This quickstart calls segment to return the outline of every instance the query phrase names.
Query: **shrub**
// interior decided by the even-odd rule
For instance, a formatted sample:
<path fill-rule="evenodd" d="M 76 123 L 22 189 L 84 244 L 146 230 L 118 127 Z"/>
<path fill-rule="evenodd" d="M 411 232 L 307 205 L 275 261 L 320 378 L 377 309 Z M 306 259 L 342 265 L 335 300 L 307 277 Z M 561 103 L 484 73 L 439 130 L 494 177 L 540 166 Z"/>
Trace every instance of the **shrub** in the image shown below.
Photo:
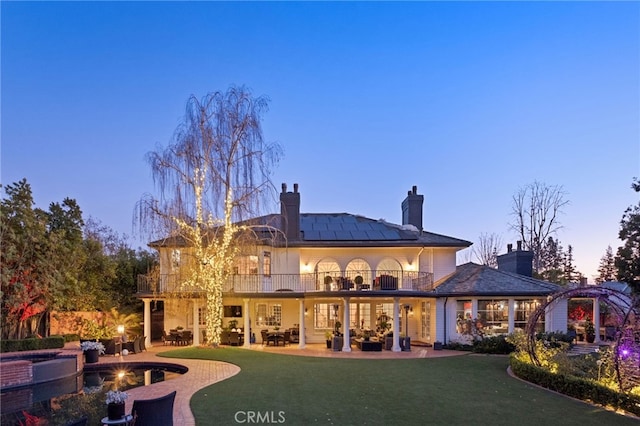
<path fill-rule="evenodd" d="M 511 369 L 514 374 L 522 379 L 572 397 L 602 405 L 624 410 L 635 415 L 640 415 L 640 396 L 622 393 L 615 390 L 599 384 L 593 381 L 564 374 L 555 374 L 545 369 L 519 359 L 516 355 L 511 355 L 510 362 Z"/>
<path fill-rule="evenodd" d="M 507 341 L 505 335 L 495 335 L 497 336 L 486 337 L 481 340 L 474 342 L 473 347 L 473 352 L 477 353 L 498 354 L 509 354 L 515 350 L 515 345 Z"/>
<path fill-rule="evenodd" d="M 16 340 L 3 340 L 1 343 L 0 352 L 4 353 L 7 352 L 15 352 L 45 349 L 56 349 L 64 347 L 65 339 L 61 336 L 53 336 L 45 338 L 31 338 Z"/>

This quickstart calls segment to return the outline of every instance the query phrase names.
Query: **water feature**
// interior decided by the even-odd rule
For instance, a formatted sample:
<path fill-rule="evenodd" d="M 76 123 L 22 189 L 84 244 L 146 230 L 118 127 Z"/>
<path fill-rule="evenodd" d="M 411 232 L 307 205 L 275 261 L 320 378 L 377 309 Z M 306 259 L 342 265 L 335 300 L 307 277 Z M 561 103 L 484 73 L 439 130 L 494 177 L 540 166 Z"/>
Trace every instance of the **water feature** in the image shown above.
<path fill-rule="evenodd" d="M 0 424 L 4 426 L 31 424 L 39 419 L 46 419 L 48 425 L 63 425 L 84 415 L 90 416 L 90 424 L 98 424 L 100 418 L 104 417 L 106 411 L 105 398 L 106 391 L 114 389 L 125 390 L 169 380 L 185 373 L 187 368 L 176 364 L 164 363 L 146 363 L 141 362 L 107 365 L 85 365 L 84 372 L 76 376 L 34 385 L 4 390 L 0 393 Z"/>

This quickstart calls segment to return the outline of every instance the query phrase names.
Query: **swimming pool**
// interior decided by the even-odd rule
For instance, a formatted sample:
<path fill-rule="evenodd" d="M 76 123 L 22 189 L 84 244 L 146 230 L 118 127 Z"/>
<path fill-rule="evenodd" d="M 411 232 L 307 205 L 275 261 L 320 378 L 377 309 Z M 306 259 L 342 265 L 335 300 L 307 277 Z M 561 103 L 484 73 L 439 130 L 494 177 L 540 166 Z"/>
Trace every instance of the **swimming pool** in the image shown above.
<path fill-rule="evenodd" d="M 4 426 L 26 424 L 35 417 L 41 420 L 45 420 L 51 425 L 62 424 L 85 415 L 98 420 L 104 416 L 106 411 L 105 400 L 106 391 L 114 389 L 125 390 L 173 379 L 188 371 L 187 367 L 178 364 L 151 362 L 129 362 L 98 365 L 85 365 L 84 370 L 80 375 L 35 385 L 11 389 L 0 393 L 0 424 Z"/>

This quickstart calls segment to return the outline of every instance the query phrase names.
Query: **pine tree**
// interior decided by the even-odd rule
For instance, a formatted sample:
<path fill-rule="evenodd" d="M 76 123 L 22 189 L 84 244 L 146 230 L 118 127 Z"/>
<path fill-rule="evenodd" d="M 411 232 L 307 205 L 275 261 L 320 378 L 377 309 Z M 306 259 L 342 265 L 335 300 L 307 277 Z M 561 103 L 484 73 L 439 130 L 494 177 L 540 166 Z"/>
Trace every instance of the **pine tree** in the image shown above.
<path fill-rule="evenodd" d="M 629 207 L 624 213 L 621 223 L 621 228 L 619 232 L 619 238 L 624 242 L 623 246 L 619 247 L 615 259 L 615 265 L 617 269 L 617 279 L 630 285 L 635 293 L 640 293 L 640 202 L 638 205 Z M 640 193 L 640 181 L 635 177 L 631 188 Z"/>
<path fill-rule="evenodd" d="M 615 280 L 615 262 L 612 247 L 608 245 L 606 252 L 601 258 L 598 270 L 599 275 L 596 279 L 596 283 L 600 284 L 604 282 L 611 281 Z"/>

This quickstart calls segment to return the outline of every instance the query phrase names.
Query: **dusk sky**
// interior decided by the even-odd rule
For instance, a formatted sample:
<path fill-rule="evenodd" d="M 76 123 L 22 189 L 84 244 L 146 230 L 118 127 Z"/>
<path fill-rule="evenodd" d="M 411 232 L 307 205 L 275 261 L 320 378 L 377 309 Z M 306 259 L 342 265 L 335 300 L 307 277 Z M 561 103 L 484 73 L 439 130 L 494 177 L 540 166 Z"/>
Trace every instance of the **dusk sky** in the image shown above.
<path fill-rule="evenodd" d="M 629 186 L 640 173 L 640 2 L 348 2 L 253 2 L 1 2 L 1 180 L 4 185 L 26 178 L 32 187 L 37 207 L 45 208 L 68 197 L 76 199 L 86 218 L 91 216 L 121 233 L 131 234 L 134 247 L 144 244 L 131 228 L 134 206 L 144 193 L 155 193 L 145 153 L 167 144 L 183 117 L 187 98 L 241 84 L 270 99 L 270 110 L 263 117 L 264 138 L 281 144 L 285 154 L 271 177 L 277 191 L 282 183 L 299 183 L 302 213 L 345 212 L 401 224 L 401 202 L 414 184 L 425 197 L 423 226 L 429 231 L 473 241 L 482 233 L 500 233 L 505 245 L 518 239 L 508 228 L 513 196 L 520 187 L 536 181 L 563 187 L 570 202 L 560 220 L 564 227 L 557 235 L 563 246 L 573 245 L 576 266 L 591 282 L 608 244 L 617 251 L 619 223 L 625 209 L 639 200 Z M 463 252 L 458 262 L 474 259 Z"/>

